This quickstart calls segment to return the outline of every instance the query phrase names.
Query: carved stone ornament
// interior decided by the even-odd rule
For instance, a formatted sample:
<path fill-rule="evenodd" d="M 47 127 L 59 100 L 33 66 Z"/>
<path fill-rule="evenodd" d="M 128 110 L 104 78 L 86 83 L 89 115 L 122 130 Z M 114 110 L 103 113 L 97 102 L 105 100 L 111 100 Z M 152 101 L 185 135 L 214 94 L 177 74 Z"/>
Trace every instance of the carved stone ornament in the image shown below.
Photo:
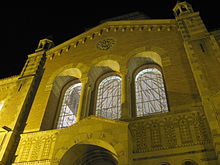
<path fill-rule="evenodd" d="M 116 40 L 112 38 L 107 38 L 103 39 L 99 41 L 98 41 L 96 45 L 97 49 L 102 50 L 107 50 L 111 48 L 116 42 Z"/>
<path fill-rule="evenodd" d="M 158 118 L 159 117 L 153 117 L 146 120 L 139 120 L 130 122 L 130 129 L 134 139 L 133 153 L 141 153 L 172 148 L 202 144 L 207 144 L 211 142 L 210 138 L 210 134 L 207 123 L 205 115 L 202 113 L 197 111 L 193 111 L 189 113 L 181 114 L 169 115 Z"/>

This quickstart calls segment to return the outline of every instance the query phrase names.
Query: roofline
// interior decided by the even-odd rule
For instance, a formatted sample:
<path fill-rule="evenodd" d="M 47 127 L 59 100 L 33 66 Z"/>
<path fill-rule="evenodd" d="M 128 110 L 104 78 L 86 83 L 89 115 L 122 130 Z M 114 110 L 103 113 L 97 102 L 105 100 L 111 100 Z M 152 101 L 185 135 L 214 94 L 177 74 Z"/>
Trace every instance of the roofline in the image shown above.
<path fill-rule="evenodd" d="M 13 75 L 13 76 L 2 78 L 0 80 L 0 86 L 3 85 L 15 82 L 17 81 L 20 75 Z"/>
<path fill-rule="evenodd" d="M 217 29 L 212 29 L 208 32 L 214 35 L 220 34 L 220 28 L 215 28 Z"/>
<path fill-rule="evenodd" d="M 97 26 L 70 39 L 52 48 L 47 51 L 47 54 L 50 54 L 57 51 L 57 50 L 65 48 L 66 46 L 73 45 L 78 42 L 79 43 L 84 43 L 85 38 L 87 39 L 92 37 L 92 35 L 98 35 L 100 36 L 103 31 L 115 26 L 118 26 L 119 28 L 128 27 L 138 27 L 139 25 L 144 26 L 149 26 L 147 25 L 153 26 L 164 25 L 164 26 L 168 25 L 169 26 L 174 25 L 175 27 L 176 23 L 176 20 L 174 19 L 151 19 L 149 20 L 131 20 L 113 21 L 109 21 L 101 24 Z"/>
<path fill-rule="evenodd" d="M 110 21 L 106 22 L 106 25 L 107 24 L 110 25 L 114 24 L 113 25 L 129 24 L 167 24 L 174 23 L 172 22 L 176 20 L 174 19 L 147 19 L 145 20 L 128 20 L 114 21 Z M 105 24 L 105 23 L 104 23 L 102 24 L 100 25 L 102 25 Z"/>

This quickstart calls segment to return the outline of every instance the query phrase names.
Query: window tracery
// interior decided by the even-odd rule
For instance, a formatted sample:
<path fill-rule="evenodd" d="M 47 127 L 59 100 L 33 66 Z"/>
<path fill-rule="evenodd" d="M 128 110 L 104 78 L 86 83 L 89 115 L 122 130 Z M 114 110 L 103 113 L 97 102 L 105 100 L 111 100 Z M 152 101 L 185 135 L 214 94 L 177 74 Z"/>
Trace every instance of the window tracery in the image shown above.
<path fill-rule="evenodd" d="M 148 114 L 160 112 L 168 112 L 168 108 L 165 90 L 162 74 L 158 69 L 154 68 L 148 68 L 142 70 L 137 74 L 135 78 L 136 98 L 136 105 L 137 117 L 143 116 Z"/>
<path fill-rule="evenodd" d="M 96 107 L 96 115 L 99 116 L 112 119 L 119 119 L 121 116 L 121 78 L 118 76 L 110 76 L 102 80 L 98 87 L 98 91 Z"/>
<path fill-rule="evenodd" d="M 67 127 L 75 123 L 76 121 L 78 106 L 80 98 L 81 91 L 82 85 L 81 83 L 77 83 L 69 87 L 66 91 L 62 102 L 61 111 L 59 116 L 57 128 L 62 128 Z"/>

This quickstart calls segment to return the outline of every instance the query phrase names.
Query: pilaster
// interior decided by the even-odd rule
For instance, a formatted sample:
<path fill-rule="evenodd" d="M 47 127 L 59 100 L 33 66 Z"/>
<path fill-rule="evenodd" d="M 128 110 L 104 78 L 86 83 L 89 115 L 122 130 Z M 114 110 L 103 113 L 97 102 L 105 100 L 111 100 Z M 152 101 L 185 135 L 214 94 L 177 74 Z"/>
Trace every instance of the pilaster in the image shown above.
<path fill-rule="evenodd" d="M 130 106 L 129 95 L 129 85 L 128 85 L 130 80 L 129 77 L 128 72 L 128 68 L 124 67 L 122 69 L 121 67 L 120 74 L 122 81 L 121 98 L 121 103 L 122 107 L 121 114 L 121 118 L 122 120 L 126 120 L 130 118 L 131 118 Z"/>

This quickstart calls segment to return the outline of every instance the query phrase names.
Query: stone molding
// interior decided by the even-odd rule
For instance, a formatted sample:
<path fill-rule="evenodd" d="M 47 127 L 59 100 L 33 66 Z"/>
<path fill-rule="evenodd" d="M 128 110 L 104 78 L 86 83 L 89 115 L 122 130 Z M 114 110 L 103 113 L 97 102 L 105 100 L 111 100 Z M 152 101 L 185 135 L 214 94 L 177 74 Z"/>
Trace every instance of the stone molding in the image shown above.
<path fill-rule="evenodd" d="M 168 31 L 172 31 L 177 29 L 177 25 L 175 20 L 173 19 L 168 19 L 166 20 L 152 20 L 126 21 L 122 21 L 118 22 L 118 21 L 107 22 L 98 26 L 71 39 L 47 51 L 47 58 L 51 60 L 55 57 L 58 56 L 62 55 L 64 52 L 68 52 L 71 48 L 76 48 L 80 46 L 81 45 L 83 45 L 90 40 L 92 40 L 96 37 L 100 37 L 101 36 L 105 33 L 112 32 L 132 32 L 136 31 L 145 32 L 153 32 Z"/>
<path fill-rule="evenodd" d="M 0 79 L 0 86 L 3 85 L 13 83 L 17 81 L 19 77 L 19 75 L 15 75 L 15 76 L 8 77 L 6 78 Z"/>
<path fill-rule="evenodd" d="M 134 153 L 141 153 L 168 149 L 188 146 L 208 144 L 211 143 L 211 136 L 209 128 L 204 113 L 200 111 L 193 111 L 189 112 L 174 114 L 160 115 L 148 117 L 148 120 L 144 119 L 134 120 L 130 122 L 129 127 L 134 138 Z"/>
<path fill-rule="evenodd" d="M 52 130 L 48 131 L 44 131 L 29 133 L 25 134 L 21 134 L 21 138 L 15 155 L 16 155 L 16 160 L 15 158 L 14 164 L 35 164 L 37 161 L 37 164 L 43 164 L 51 159 L 52 155 L 52 153 L 56 138 L 56 133 L 57 135 L 58 130 Z"/>
<path fill-rule="evenodd" d="M 161 115 L 152 116 L 148 116 L 146 121 L 145 117 L 141 118 L 137 118 L 127 122 L 116 120 L 106 119 L 101 117 L 91 116 L 69 127 L 63 129 L 59 129 L 47 131 L 33 132 L 31 133 L 21 134 L 21 139 L 18 148 L 16 152 L 16 158 L 14 164 L 30 164 L 34 162 L 38 164 L 45 163 L 48 161 L 55 161 L 53 157 L 54 148 L 58 137 L 63 135 L 63 133 L 71 131 L 73 129 L 77 129 L 81 124 L 85 125 L 88 120 L 97 120 L 97 121 L 115 124 L 121 124 L 129 128 L 131 134 L 134 139 L 133 146 L 133 153 L 143 153 L 155 151 L 171 149 L 190 146 L 209 144 L 211 143 L 210 133 L 205 116 L 201 110 L 196 111 L 177 113 L 164 113 Z M 87 133 L 85 137 L 88 140 L 93 139 L 99 135 L 99 139 L 106 139 L 108 134 L 104 132 L 92 133 Z M 85 136 L 83 135 L 78 136 L 73 138 L 73 142 L 76 144 L 83 140 L 80 138 Z M 112 146 L 116 146 L 112 141 Z M 64 149 L 64 150 L 68 150 L 68 147 Z"/>

